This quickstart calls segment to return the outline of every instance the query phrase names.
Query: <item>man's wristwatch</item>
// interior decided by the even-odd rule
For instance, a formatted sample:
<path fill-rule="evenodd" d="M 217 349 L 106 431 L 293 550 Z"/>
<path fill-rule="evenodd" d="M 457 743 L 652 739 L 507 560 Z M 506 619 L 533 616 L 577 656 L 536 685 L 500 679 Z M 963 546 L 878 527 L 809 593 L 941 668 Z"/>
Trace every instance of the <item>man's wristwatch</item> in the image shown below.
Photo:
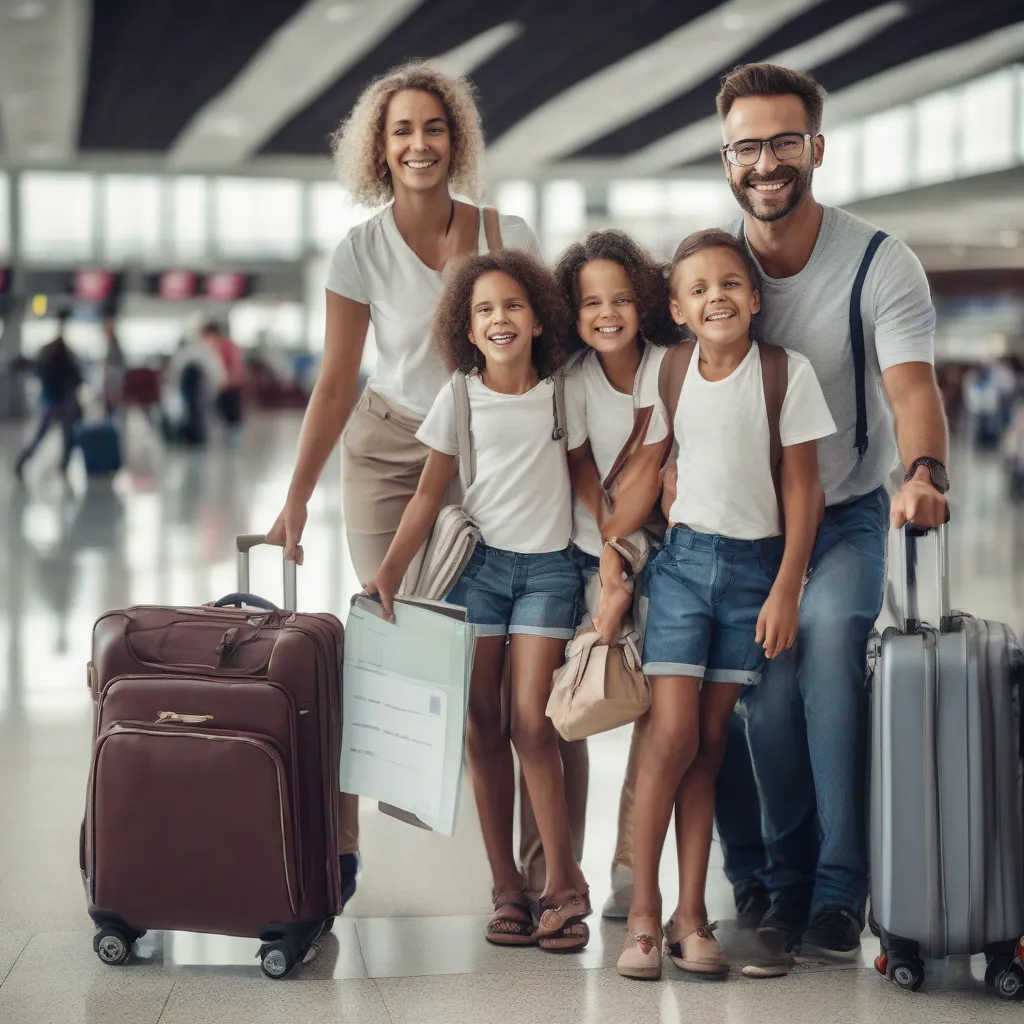
<path fill-rule="evenodd" d="M 916 459 L 907 470 L 904 477 L 904 483 L 909 482 L 914 476 L 919 468 L 924 467 L 928 469 L 932 485 L 940 494 L 946 494 L 950 487 L 948 474 L 945 466 L 939 459 L 929 456 L 923 456 Z"/>

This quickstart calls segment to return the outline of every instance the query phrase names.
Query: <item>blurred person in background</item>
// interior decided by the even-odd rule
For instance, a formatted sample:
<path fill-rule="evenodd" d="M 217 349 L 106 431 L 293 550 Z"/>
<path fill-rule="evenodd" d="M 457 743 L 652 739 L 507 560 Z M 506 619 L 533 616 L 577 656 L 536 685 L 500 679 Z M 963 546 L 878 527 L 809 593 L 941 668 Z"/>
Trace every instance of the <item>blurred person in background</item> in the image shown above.
<path fill-rule="evenodd" d="M 222 325 L 214 321 L 205 323 L 201 330 L 201 339 L 220 359 L 224 372 L 217 393 L 215 403 L 218 412 L 232 434 L 240 429 L 243 419 L 243 399 L 248 376 L 245 360 L 240 348 L 228 335 Z"/>
<path fill-rule="evenodd" d="M 963 398 L 969 426 L 969 435 L 975 446 L 984 451 L 992 451 L 998 448 L 1005 428 L 1006 402 L 1006 386 L 1005 377 L 997 372 L 996 367 L 989 365 L 982 365 L 971 370 L 965 375 L 963 387 Z"/>
<path fill-rule="evenodd" d="M 32 440 L 19 456 L 15 466 L 15 473 L 20 481 L 23 477 L 24 466 L 36 451 L 52 427 L 58 424 L 62 432 L 63 450 L 60 466 L 61 473 L 65 476 L 74 445 L 74 427 L 83 414 L 78 398 L 78 390 L 84 379 L 80 363 L 68 345 L 64 336 L 69 314 L 62 311 L 58 316 L 58 333 L 56 338 L 42 349 L 35 361 L 34 369 L 41 383 L 39 424 Z"/>
<path fill-rule="evenodd" d="M 119 410 L 123 402 L 126 361 L 116 333 L 115 317 L 105 316 L 102 326 L 106 347 L 103 362 L 103 378 L 102 382 L 104 405 L 107 416 L 112 416 Z"/>
<path fill-rule="evenodd" d="M 209 411 L 226 378 L 226 371 L 218 354 L 205 341 L 185 336 L 164 372 L 161 402 L 164 436 L 169 441 L 198 446 L 206 443 Z"/>

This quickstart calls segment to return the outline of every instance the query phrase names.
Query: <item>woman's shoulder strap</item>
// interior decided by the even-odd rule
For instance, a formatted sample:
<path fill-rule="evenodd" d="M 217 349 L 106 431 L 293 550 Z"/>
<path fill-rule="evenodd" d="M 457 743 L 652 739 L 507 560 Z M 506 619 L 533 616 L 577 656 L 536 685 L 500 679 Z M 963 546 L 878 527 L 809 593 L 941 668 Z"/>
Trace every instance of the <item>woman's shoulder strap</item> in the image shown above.
<path fill-rule="evenodd" d="M 500 216 L 498 210 L 492 207 L 483 207 L 481 212 L 483 221 L 486 242 L 489 252 L 504 248 L 500 224 Z"/>

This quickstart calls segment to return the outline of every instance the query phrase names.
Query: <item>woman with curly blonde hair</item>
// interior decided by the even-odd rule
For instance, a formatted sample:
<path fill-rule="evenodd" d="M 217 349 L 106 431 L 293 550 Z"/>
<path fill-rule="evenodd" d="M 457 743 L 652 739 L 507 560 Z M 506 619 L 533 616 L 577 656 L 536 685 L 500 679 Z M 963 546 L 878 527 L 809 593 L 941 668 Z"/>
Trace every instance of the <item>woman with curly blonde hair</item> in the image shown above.
<path fill-rule="evenodd" d="M 454 192 L 476 201 L 480 193 L 478 166 L 484 144 L 471 84 L 418 61 L 395 69 L 368 86 L 334 136 L 335 163 L 353 198 L 369 206 L 387 204 L 367 221 L 352 228 L 333 253 L 326 281 L 327 318 L 323 364 L 303 422 L 294 471 L 284 507 L 267 538 L 285 547 L 285 556 L 302 562 L 300 542 L 312 492 L 334 446 L 342 437 L 343 512 L 350 552 L 360 583 L 369 582 L 380 566 L 420 478 L 429 448 L 414 435 L 449 376 L 431 341 L 431 321 L 449 263 L 459 256 L 504 246 L 540 252 L 536 238 L 522 218 L 487 214 L 472 201 L 455 200 Z M 357 799 L 343 794 L 338 818 L 343 898 L 354 894 L 358 843 Z M 369 324 L 373 324 L 377 360 L 363 394 L 359 399 L 359 373 Z"/>

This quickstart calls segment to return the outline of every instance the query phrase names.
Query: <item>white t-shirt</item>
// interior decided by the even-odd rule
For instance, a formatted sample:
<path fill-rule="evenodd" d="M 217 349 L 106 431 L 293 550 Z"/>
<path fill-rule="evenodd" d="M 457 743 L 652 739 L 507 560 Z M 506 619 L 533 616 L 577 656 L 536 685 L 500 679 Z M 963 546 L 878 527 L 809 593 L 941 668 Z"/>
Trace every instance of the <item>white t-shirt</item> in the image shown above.
<path fill-rule="evenodd" d="M 417 417 L 425 416 L 449 375 L 432 344 L 430 334 L 432 319 L 446 276 L 426 266 L 404 240 L 394 220 L 392 203 L 370 219 L 353 227 L 337 247 L 330 262 L 326 280 L 327 290 L 369 306 L 376 346 L 376 361 L 367 386 Z M 540 258 L 539 243 L 529 226 L 520 217 L 500 215 L 502 241 L 505 247 L 523 249 Z M 477 251 L 488 251 L 481 214 Z"/>
<path fill-rule="evenodd" d="M 643 444 L 653 444 L 664 440 L 668 432 L 666 413 L 658 398 L 659 371 L 667 349 L 659 346 L 647 345 L 648 355 L 634 383 L 635 395 L 621 393 L 610 384 L 601 366 L 597 353 L 591 350 L 573 366 L 566 379 L 566 399 L 570 449 L 577 449 L 588 439 L 601 481 L 605 479 L 630 435 L 634 419 L 634 400 L 638 408 L 653 406 L 655 410 Z M 574 496 L 572 541 L 583 551 L 599 557 L 603 547 L 599 529 L 593 517 L 579 498 Z"/>
<path fill-rule="evenodd" d="M 771 473 L 769 429 L 762 382 L 759 347 L 753 343 L 746 357 L 730 376 L 714 383 L 703 378 L 698 367 L 699 345 L 695 349 L 676 410 L 675 437 L 678 444 L 678 491 L 669 519 L 695 531 L 741 540 L 757 540 L 781 534 L 777 500 Z M 835 425 L 808 358 L 788 350 L 788 387 L 780 418 L 780 434 L 783 447 L 820 439 L 835 432 Z"/>
<path fill-rule="evenodd" d="M 568 546 L 572 525 L 570 480 L 564 442 L 554 439 L 554 386 L 550 379 L 542 381 L 524 395 L 505 395 L 488 389 L 477 374 L 467 379 L 470 408 L 471 435 L 475 451 L 475 477 L 463 500 L 463 509 L 480 529 L 484 542 L 491 547 L 522 553 L 557 552 Z M 453 389 L 450 383 L 442 388 L 415 437 L 431 448 L 449 455 L 459 454 Z"/>
<path fill-rule="evenodd" d="M 881 377 L 888 368 L 907 362 L 934 362 L 935 313 L 930 296 L 928 281 L 919 259 L 905 243 L 891 236 L 881 243 L 865 279 L 861 302 L 865 347 L 865 392 L 869 447 L 861 460 L 856 449 L 856 382 L 849 325 L 849 311 L 853 284 L 867 245 L 877 228 L 842 209 L 824 206 L 821 226 L 809 261 L 799 273 L 787 278 L 770 278 L 761 269 L 761 332 L 766 338 L 784 340 L 788 350 L 809 358 L 838 429 L 819 445 L 820 473 L 828 505 L 838 504 L 869 493 L 886 482 L 898 459 L 892 417 Z M 742 221 L 736 219 L 729 229 L 737 235 Z"/>

